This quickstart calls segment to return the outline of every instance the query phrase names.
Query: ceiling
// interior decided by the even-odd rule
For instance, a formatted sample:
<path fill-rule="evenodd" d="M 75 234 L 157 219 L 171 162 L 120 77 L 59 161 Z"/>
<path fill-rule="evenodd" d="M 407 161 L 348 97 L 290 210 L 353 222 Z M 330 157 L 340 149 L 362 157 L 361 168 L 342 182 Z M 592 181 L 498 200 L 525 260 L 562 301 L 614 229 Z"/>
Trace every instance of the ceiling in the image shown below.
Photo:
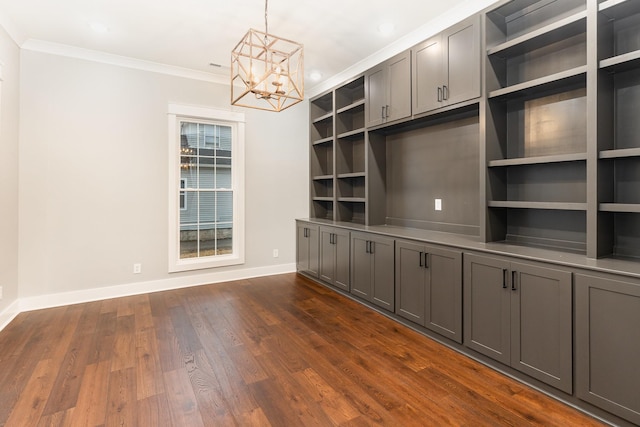
<path fill-rule="evenodd" d="M 230 52 L 250 27 L 264 31 L 264 14 L 265 4 L 262 0 L 0 0 L 0 22 L 20 45 L 30 41 L 45 41 L 226 76 L 229 72 Z M 396 44 L 427 25 L 437 27 L 438 23 L 453 13 L 469 15 L 492 1 L 462 0 L 326 0 L 319 1 L 297 0 L 271 0 L 268 4 L 268 18 L 269 32 L 277 36 L 297 41 L 304 45 L 306 84 L 307 88 L 320 85 L 323 81 L 361 62 L 387 46 Z M 395 27 L 392 33 L 385 36 L 377 29 L 383 23 L 392 23 Z M 102 23 L 109 31 L 102 33 L 94 32 L 90 23 Z M 322 80 L 314 82 L 308 78 L 312 70 L 321 73 Z M 216 68 L 210 63 L 222 65 Z M 465 16 L 455 16 L 457 20 Z"/>

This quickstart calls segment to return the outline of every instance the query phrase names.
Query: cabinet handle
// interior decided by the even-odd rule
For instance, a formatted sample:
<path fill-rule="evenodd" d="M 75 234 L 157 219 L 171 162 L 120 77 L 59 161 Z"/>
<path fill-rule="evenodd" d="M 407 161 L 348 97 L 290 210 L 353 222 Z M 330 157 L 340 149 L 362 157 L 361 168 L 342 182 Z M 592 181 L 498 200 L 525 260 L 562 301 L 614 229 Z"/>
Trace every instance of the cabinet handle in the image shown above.
<path fill-rule="evenodd" d="M 369 243 L 369 253 L 373 254 L 374 252 L 375 246 L 374 248 L 374 243 L 375 242 L 371 241 Z"/>
<path fill-rule="evenodd" d="M 369 242 L 368 239 L 365 243 L 365 251 L 366 253 L 370 253 L 369 250 Z"/>
<path fill-rule="evenodd" d="M 516 285 L 517 271 L 512 271 L 511 276 L 512 274 L 511 281 L 511 289 L 512 291 L 516 291 L 517 290 Z"/>
<path fill-rule="evenodd" d="M 507 289 L 507 280 L 506 275 L 507 277 L 507 271 L 509 271 L 505 268 L 503 268 L 503 276 L 502 274 L 503 281 L 502 288 Z"/>
<path fill-rule="evenodd" d="M 425 251 L 424 256 L 424 268 L 427 269 L 429 268 L 428 261 L 428 259 L 429 253 L 426 253 Z"/>
<path fill-rule="evenodd" d="M 443 99 L 442 98 L 443 96 L 442 89 L 443 88 L 439 87 L 437 89 L 437 100 L 438 102 L 442 102 Z"/>
<path fill-rule="evenodd" d="M 447 85 L 443 85 L 443 98 L 444 100 L 448 100 L 449 98 L 449 92 L 448 87 Z"/>
<path fill-rule="evenodd" d="M 385 112 L 385 118 L 388 118 L 389 116 L 389 112 L 390 106 L 388 105 L 386 105 Z"/>
<path fill-rule="evenodd" d="M 423 267 L 423 252 L 420 252 L 419 255 L 419 267 Z"/>
<path fill-rule="evenodd" d="M 308 237 L 308 228 L 305 227 L 303 233 L 303 237 L 306 238 Z"/>
<path fill-rule="evenodd" d="M 381 119 L 383 119 L 384 121 L 385 115 L 385 106 L 382 106 L 381 109 Z"/>

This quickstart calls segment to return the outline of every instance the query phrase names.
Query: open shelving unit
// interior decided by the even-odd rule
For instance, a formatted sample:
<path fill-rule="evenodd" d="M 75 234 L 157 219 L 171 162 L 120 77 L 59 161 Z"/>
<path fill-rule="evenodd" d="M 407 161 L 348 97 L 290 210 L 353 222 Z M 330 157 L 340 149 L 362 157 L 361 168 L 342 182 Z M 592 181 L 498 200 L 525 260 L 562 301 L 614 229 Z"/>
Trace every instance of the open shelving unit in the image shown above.
<path fill-rule="evenodd" d="M 586 219 L 587 203 L 587 90 L 587 13 L 585 0 L 547 1 L 515 0 L 486 13 L 486 43 L 487 121 L 486 126 L 487 180 L 486 184 L 487 208 L 486 240 L 547 247 L 563 250 L 586 253 L 587 233 Z"/>
<path fill-rule="evenodd" d="M 311 147 L 310 164 L 311 186 L 310 190 L 311 196 L 311 214 L 317 218 L 334 219 L 334 167 L 334 105 L 332 92 L 318 96 L 310 102 L 310 135 Z"/>
<path fill-rule="evenodd" d="M 598 57 L 598 160 L 598 256 L 627 257 L 640 258 L 640 125 L 637 112 L 640 108 L 640 1 L 607 0 L 598 2 L 598 38 L 599 42 Z"/>

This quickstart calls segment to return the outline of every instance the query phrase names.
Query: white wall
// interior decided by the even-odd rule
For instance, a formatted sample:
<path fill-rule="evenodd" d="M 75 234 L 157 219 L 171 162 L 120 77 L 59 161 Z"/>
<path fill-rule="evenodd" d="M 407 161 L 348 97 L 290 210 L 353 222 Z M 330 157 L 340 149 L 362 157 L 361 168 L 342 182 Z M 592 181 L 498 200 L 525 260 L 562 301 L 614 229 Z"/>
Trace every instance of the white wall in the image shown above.
<path fill-rule="evenodd" d="M 3 289 L 3 296 L 0 302 L 0 329 L 11 314 L 6 311 L 16 300 L 18 296 L 18 189 L 19 95 L 20 66 L 19 48 L 0 26 L 0 63 L 2 71 L 2 81 L 0 91 L 0 285 Z"/>
<path fill-rule="evenodd" d="M 169 102 L 229 109 L 229 88 L 222 85 L 26 50 L 21 51 L 20 132 L 20 249 L 19 254 L 20 296 L 26 298 L 134 283 L 147 283 L 182 277 L 181 284 L 202 282 L 202 275 L 241 269 L 264 270 L 274 266 L 292 270 L 295 259 L 294 218 L 308 215 L 308 105 L 304 102 L 280 113 L 241 109 L 246 115 L 246 262 L 243 266 L 187 273 L 167 273 L 168 200 L 167 107 Z M 142 263 L 142 275 L 132 275 L 132 263 Z M 272 250 L 278 248 L 280 258 L 272 258 Z"/>

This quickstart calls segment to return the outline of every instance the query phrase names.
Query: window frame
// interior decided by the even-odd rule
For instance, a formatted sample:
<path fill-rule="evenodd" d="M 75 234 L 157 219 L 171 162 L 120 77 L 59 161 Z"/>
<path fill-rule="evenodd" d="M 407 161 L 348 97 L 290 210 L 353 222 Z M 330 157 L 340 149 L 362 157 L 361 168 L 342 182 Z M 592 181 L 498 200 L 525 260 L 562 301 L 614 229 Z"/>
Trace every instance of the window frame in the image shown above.
<path fill-rule="evenodd" d="M 221 110 L 206 107 L 190 106 L 178 104 L 168 104 L 168 127 L 169 179 L 168 192 L 169 210 L 168 239 L 169 243 L 168 266 L 169 273 L 244 264 L 245 244 L 244 182 L 245 170 L 244 154 L 245 136 L 245 117 L 244 113 Z M 189 121 L 213 123 L 232 127 L 231 186 L 233 197 L 233 231 L 232 244 L 233 249 L 231 254 L 180 259 L 180 193 L 187 189 L 181 189 L 180 182 L 180 121 Z"/>

